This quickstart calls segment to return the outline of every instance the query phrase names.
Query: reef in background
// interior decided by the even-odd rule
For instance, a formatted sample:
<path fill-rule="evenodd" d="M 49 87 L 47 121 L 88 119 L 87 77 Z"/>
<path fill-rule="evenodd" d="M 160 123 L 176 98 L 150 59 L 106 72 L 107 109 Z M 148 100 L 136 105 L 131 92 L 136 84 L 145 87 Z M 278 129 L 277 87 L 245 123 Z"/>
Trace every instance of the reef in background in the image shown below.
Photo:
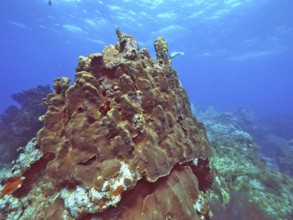
<path fill-rule="evenodd" d="M 290 164 L 292 164 L 292 143 L 290 142 L 284 147 L 275 161 L 260 154 L 260 146 L 256 144 L 257 135 L 265 136 L 269 136 L 271 130 L 259 122 L 252 112 L 245 108 L 240 108 L 233 112 L 218 112 L 211 108 L 203 111 L 199 109 L 194 108 L 194 112 L 199 120 L 205 124 L 212 153 L 210 158 L 210 162 L 215 171 L 215 175 L 214 196 L 211 197 L 211 210 L 214 215 L 213 219 L 217 220 L 226 219 L 244 219 L 293 219 L 293 209 L 291 204 L 293 203 L 293 178 L 283 173 L 284 169 L 290 175 Z M 270 146 L 262 145 L 263 151 Z M 279 164 L 283 164 L 279 171 L 278 169 Z M 264 130 L 269 132 L 265 134 Z"/>
<path fill-rule="evenodd" d="M 177 74 L 172 68 L 166 41 L 159 37 L 155 42 L 157 60 L 151 59 L 148 51 L 144 48 L 140 51 L 134 38 L 117 30 L 119 41 L 116 45 L 106 46 L 102 53 L 91 54 L 87 57 L 79 57 L 74 83 L 70 86 L 68 78 L 62 77 L 54 81 L 54 92 L 49 94 L 42 102 L 49 107 L 46 114 L 39 118 L 45 125 L 25 148 L 23 152 L 16 161 L 13 168 L 0 187 L 1 192 L 0 205 L 1 217 L 7 219 L 161 219 L 209 219 L 207 191 L 212 185 L 213 179 L 208 161 L 209 149 L 204 126 L 193 117 L 187 95 L 179 82 Z"/>
<path fill-rule="evenodd" d="M 291 176 L 293 176 L 293 139 L 292 139 L 288 141 L 284 145 L 280 147 L 278 152 L 277 153 L 276 161 L 279 167 L 280 171 Z"/>
<path fill-rule="evenodd" d="M 46 107 L 41 104 L 41 100 L 45 97 L 51 92 L 50 86 L 37 86 L 37 87 L 18 93 L 12 95 L 13 100 L 17 102 L 21 107 L 18 107 L 14 105 L 9 106 L 3 113 L 0 117 L 0 163 L 9 163 L 13 160 L 16 159 L 19 154 L 17 151 L 18 148 L 23 147 L 33 138 L 38 130 L 43 126 L 41 122 L 39 122 L 38 117 L 46 112 Z"/>

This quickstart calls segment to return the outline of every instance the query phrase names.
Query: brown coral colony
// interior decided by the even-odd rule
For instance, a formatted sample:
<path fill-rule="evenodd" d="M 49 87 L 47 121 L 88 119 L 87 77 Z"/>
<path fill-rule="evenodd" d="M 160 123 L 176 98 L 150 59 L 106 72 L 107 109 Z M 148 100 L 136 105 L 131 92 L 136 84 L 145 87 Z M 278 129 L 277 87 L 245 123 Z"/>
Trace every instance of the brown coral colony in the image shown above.
<path fill-rule="evenodd" d="M 54 155 L 48 163 L 44 172 L 39 178 L 49 180 L 56 191 L 63 191 L 61 198 L 65 200 L 64 204 L 73 217 L 88 215 L 97 215 L 109 219 L 116 217 L 120 219 L 199 219 L 208 213 L 200 213 L 194 205 L 199 196 L 201 183 L 190 165 L 196 158 L 207 162 L 201 167 L 202 173 L 210 176 L 207 159 L 209 151 L 204 127 L 192 115 L 189 101 L 186 93 L 179 82 L 177 74 L 172 68 L 168 53 L 167 44 L 163 38 L 158 38 L 155 43 L 157 60 L 153 60 L 145 48 L 139 51 L 138 44 L 132 36 L 123 33 L 116 29 L 119 41 L 116 45 L 110 45 L 105 47 L 102 53 L 91 54 L 87 57 L 79 57 L 76 70 L 75 81 L 70 85 L 70 80 L 64 77 L 54 80 L 54 93 L 50 93 L 42 102 L 48 106 L 46 114 L 41 118 L 45 126 L 37 133 L 38 146 L 43 154 L 49 153 Z M 96 204 L 95 208 L 79 207 L 77 212 L 67 204 L 64 190 L 70 188 L 69 193 L 78 189 L 88 192 L 99 192 L 102 196 L 91 197 L 91 203 Z M 136 187 L 141 187 L 143 193 L 137 194 Z M 17 181 L 8 184 L 13 188 Z M 135 201 L 135 205 L 129 202 L 129 198 Z M 115 211 L 107 212 L 110 206 Z M 204 175 L 199 178 L 206 179 Z M 4 189 L 5 193 L 10 190 Z"/>

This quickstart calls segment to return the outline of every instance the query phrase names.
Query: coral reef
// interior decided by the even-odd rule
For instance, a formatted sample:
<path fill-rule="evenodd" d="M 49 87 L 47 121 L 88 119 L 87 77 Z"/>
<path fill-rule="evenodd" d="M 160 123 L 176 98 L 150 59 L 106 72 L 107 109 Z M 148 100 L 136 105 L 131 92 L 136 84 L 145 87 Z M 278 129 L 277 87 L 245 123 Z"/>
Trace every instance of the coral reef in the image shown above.
<path fill-rule="evenodd" d="M 260 148 L 260 153 L 265 157 L 267 161 L 269 166 L 272 166 L 277 169 L 278 168 L 276 158 L 280 157 L 281 152 L 286 148 L 287 143 L 289 143 L 292 138 L 293 130 L 293 122 L 292 117 L 288 116 L 279 115 L 275 115 L 270 117 L 265 117 L 259 118 L 250 110 L 241 106 L 234 111 L 230 112 L 217 112 L 211 107 L 203 111 L 192 106 L 194 111 L 199 119 L 200 119 L 209 127 L 213 130 L 215 129 L 211 128 L 217 126 L 222 126 L 222 128 L 230 131 L 233 136 L 238 132 L 242 133 L 244 132 L 253 139 L 252 141 L 257 144 Z M 221 133 L 215 133 L 209 138 L 212 142 L 212 138 L 214 138 L 218 141 L 221 139 L 226 140 L 230 138 L 229 132 L 223 132 Z M 287 170 L 280 169 L 281 173 L 283 171 L 288 174 Z M 236 138 L 232 137 L 232 140 Z"/>
<path fill-rule="evenodd" d="M 42 123 L 38 121 L 38 117 L 46 112 L 46 107 L 41 104 L 42 98 L 46 97 L 51 91 L 50 86 L 37 86 L 37 87 L 18 93 L 12 95 L 13 100 L 20 104 L 20 107 L 18 107 L 13 105 L 7 108 L 1 116 L 0 125 L 0 162 L 5 163 L 11 162 L 12 160 L 16 159 L 19 154 L 16 150 L 20 147 L 25 146 L 29 140 L 33 138 L 38 130 L 42 127 Z"/>
<path fill-rule="evenodd" d="M 293 139 L 293 116 L 287 115 L 280 115 L 276 114 L 268 117 L 265 117 L 260 119 L 258 124 L 258 128 L 255 133 L 256 141 L 259 145 L 264 146 L 265 146 L 263 153 L 269 157 L 276 157 L 285 145 L 292 139 Z"/>
<path fill-rule="evenodd" d="M 213 220 L 270 220 L 274 219 L 272 218 L 268 215 L 256 204 L 250 201 L 246 194 L 243 192 L 232 192 L 230 195 L 230 199 L 228 203 L 224 206 L 222 206 L 220 202 L 215 200 L 210 202 L 211 209 L 213 212 Z"/>
<path fill-rule="evenodd" d="M 266 160 L 259 153 L 260 147 L 254 142 L 254 134 L 248 133 L 253 126 L 245 125 L 246 131 L 242 130 L 244 120 L 242 115 L 229 112 L 219 113 L 210 108 L 205 111 L 195 110 L 199 120 L 203 121 L 206 126 L 207 134 L 210 141 L 211 152 L 210 162 L 215 171 L 214 194 L 211 198 L 211 210 L 214 215 L 214 219 L 270 219 L 269 216 L 273 219 L 292 219 L 293 213 L 292 205 L 293 201 L 293 179 L 289 176 L 283 174 L 273 166 L 268 164 Z M 253 123 L 254 119 L 249 122 L 246 120 L 247 123 Z M 254 218 L 250 217 L 254 212 Z M 291 160 L 286 160 L 289 164 Z"/>
<path fill-rule="evenodd" d="M 276 157 L 276 160 L 279 167 L 282 172 L 287 174 L 291 176 L 293 176 L 293 139 L 289 141 L 281 147 L 280 147 Z"/>
<path fill-rule="evenodd" d="M 153 60 L 145 48 L 139 51 L 138 44 L 132 36 L 122 33 L 117 28 L 118 44 L 105 47 L 102 53 L 91 54 L 87 57 L 79 57 L 74 83 L 70 86 L 68 78 L 62 77 L 54 80 L 54 91 L 41 101 L 48 107 L 46 114 L 39 118 L 45 124 L 26 148 L 24 154 L 34 155 L 34 159 L 27 164 L 18 160 L 0 188 L 2 195 L 0 199 L 0 209 L 6 219 L 20 218 L 25 219 L 163 219 L 209 219 L 208 201 L 207 199 L 208 189 L 212 186 L 213 178 L 208 159 L 209 151 L 205 130 L 202 124 L 193 117 L 187 95 L 179 82 L 177 74 L 172 68 L 166 41 L 162 38 L 158 38 L 155 43 L 157 60 Z M 23 154 L 20 158 L 26 158 Z"/>

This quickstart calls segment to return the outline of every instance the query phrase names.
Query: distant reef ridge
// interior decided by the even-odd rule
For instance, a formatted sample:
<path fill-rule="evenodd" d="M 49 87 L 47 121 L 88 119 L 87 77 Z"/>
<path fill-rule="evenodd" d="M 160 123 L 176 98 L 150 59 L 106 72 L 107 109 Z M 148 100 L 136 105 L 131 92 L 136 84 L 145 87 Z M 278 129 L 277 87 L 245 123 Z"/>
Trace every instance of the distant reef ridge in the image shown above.
<path fill-rule="evenodd" d="M 41 102 L 48 107 L 46 113 L 38 119 L 44 124 L 32 140 L 24 147 L 23 151 L 15 161 L 12 169 L 1 182 L 0 208 L 1 218 L 8 219 L 153 219 L 209 219 L 208 195 L 213 183 L 213 173 L 209 165 L 209 148 L 205 128 L 192 114 L 189 99 L 178 78 L 177 73 L 173 70 L 166 41 L 161 37 L 155 40 L 156 60 L 152 59 L 146 48 L 139 49 L 137 42 L 132 36 L 121 32 L 117 28 L 116 33 L 120 42 L 105 47 L 102 53 L 97 53 L 79 57 L 74 81 L 71 86 L 69 78 L 61 77 L 54 81 L 54 92 L 50 93 Z"/>
<path fill-rule="evenodd" d="M 52 92 L 49 85 L 44 86 L 38 86 L 34 88 L 30 89 L 11 95 L 12 99 L 17 102 L 18 106 L 14 105 L 9 106 L 0 116 L 0 162 L 5 163 L 9 163 L 13 160 L 17 158 L 20 153 L 17 150 L 18 148 L 23 147 L 34 137 L 35 137 L 36 133 L 43 125 L 38 119 L 38 117 L 46 112 L 46 108 L 41 102 L 42 99 L 47 96 L 48 93 Z"/>
<path fill-rule="evenodd" d="M 209 146 L 211 150 L 210 165 L 213 169 L 215 173 L 213 191 L 210 195 L 210 210 L 212 214 L 212 219 L 216 220 L 229 219 L 281 219 L 293 219 L 293 208 L 291 204 L 293 203 L 293 184 L 292 171 L 293 147 L 292 140 L 287 140 L 287 144 L 283 145 L 279 145 L 279 152 L 271 157 L 269 157 L 261 153 L 269 150 L 271 146 L 267 144 L 266 138 L 270 139 L 271 136 L 280 136 L 271 127 L 275 125 L 277 120 L 272 123 L 269 121 L 261 121 L 247 108 L 239 108 L 232 112 L 218 112 L 214 109 L 210 108 L 202 110 L 193 106 L 193 111 L 197 116 L 198 120 L 203 122 L 206 128 L 209 141 Z M 262 139 L 259 146 L 256 141 Z M 279 124 L 285 124 L 280 120 Z"/>

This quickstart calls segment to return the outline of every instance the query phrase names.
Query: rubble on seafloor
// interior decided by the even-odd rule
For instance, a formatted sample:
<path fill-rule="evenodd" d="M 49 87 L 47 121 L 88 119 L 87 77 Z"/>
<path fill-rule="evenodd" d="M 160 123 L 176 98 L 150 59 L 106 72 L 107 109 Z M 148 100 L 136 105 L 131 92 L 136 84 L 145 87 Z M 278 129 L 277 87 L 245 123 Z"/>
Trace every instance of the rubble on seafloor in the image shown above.
<path fill-rule="evenodd" d="M 151 59 L 148 51 L 144 48 L 139 51 L 138 44 L 132 36 L 123 33 L 117 29 L 118 43 L 105 47 L 102 53 L 91 54 L 87 57 L 79 57 L 74 83 L 70 86 L 68 78 L 62 77 L 54 81 L 54 92 L 49 94 L 42 102 L 48 107 L 47 113 L 39 118 L 45 124 L 38 132 L 35 138 L 24 147 L 23 152 L 15 162 L 13 167 L 1 182 L 0 211 L 2 219 L 169 219 L 209 219 L 208 194 L 213 182 L 213 177 L 209 164 L 209 149 L 204 126 L 193 117 L 188 98 L 178 79 L 177 73 L 173 70 L 169 56 L 167 44 L 163 38 L 158 38 L 155 43 L 157 60 Z"/>
<path fill-rule="evenodd" d="M 252 115 L 249 110 L 247 115 L 230 112 L 218 112 L 211 108 L 204 110 L 194 108 L 194 111 L 199 121 L 203 122 L 205 125 L 212 153 L 211 152 L 210 162 L 215 171 L 215 181 L 214 192 L 210 204 L 215 219 L 293 219 L 293 210 L 292 206 L 293 200 L 293 180 L 292 176 L 284 174 L 277 169 L 276 165 L 268 163 L 267 158 L 262 157 L 259 151 L 260 147 L 254 141 L 255 138 L 251 129 L 255 124 Z M 276 160 L 283 161 L 286 153 L 288 161 L 282 163 L 287 167 L 292 161 L 292 154 L 288 153 L 290 150 L 290 141 Z"/>

